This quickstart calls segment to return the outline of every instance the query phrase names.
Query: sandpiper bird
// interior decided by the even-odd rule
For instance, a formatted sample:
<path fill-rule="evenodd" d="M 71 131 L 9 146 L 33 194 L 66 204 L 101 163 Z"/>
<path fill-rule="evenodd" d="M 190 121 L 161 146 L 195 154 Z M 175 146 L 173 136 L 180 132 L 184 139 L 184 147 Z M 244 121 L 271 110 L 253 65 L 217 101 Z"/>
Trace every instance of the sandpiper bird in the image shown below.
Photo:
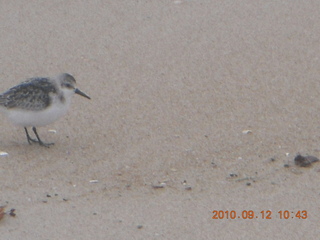
<path fill-rule="evenodd" d="M 76 87 L 76 82 L 73 76 L 67 73 L 63 73 L 54 77 L 36 77 L 28 79 L 20 84 L 13 87 L 0 95 L 0 111 L 4 113 L 13 124 L 24 127 L 29 145 L 33 142 L 39 143 L 39 145 L 48 147 L 55 143 L 44 143 L 40 138 L 37 132 L 36 127 L 44 126 L 52 123 L 64 115 L 65 115 L 70 105 L 71 99 L 74 93 L 78 94 L 89 99 L 90 97 L 78 89 Z M 37 139 L 31 138 L 26 127 L 31 127 Z"/>

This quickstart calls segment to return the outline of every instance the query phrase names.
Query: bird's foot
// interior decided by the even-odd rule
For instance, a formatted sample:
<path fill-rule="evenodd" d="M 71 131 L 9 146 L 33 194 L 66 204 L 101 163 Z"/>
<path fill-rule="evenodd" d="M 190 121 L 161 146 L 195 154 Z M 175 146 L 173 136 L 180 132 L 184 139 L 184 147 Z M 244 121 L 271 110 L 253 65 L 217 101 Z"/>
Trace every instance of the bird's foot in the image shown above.
<path fill-rule="evenodd" d="M 49 148 L 51 146 L 55 144 L 53 143 L 45 143 L 41 141 L 38 141 L 39 145 L 42 146 Z"/>

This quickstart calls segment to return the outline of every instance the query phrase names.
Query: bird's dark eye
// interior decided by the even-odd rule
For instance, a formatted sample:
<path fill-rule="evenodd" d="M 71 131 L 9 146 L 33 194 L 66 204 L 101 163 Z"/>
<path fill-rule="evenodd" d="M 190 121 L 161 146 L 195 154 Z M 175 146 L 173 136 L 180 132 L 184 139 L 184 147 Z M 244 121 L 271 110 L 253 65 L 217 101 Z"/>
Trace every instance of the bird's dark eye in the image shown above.
<path fill-rule="evenodd" d="M 72 85 L 68 83 L 64 83 L 63 85 L 64 87 L 72 89 L 74 87 Z"/>

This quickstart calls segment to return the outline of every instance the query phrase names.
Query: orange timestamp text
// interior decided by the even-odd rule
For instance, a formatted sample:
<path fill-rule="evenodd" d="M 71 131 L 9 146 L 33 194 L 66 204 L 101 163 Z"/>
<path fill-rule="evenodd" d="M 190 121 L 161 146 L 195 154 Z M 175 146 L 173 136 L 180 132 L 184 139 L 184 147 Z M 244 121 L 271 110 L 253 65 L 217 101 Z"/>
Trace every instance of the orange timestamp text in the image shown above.
<path fill-rule="evenodd" d="M 275 215 L 271 210 L 263 210 L 259 212 L 257 211 L 249 210 L 245 210 L 238 212 L 234 210 L 229 211 L 229 210 L 216 210 L 212 211 L 213 214 L 212 219 L 271 219 L 275 218 L 282 219 L 306 219 L 308 218 L 308 214 L 306 210 L 288 211 L 290 210 L 282 210 L 278 211 Z"/>

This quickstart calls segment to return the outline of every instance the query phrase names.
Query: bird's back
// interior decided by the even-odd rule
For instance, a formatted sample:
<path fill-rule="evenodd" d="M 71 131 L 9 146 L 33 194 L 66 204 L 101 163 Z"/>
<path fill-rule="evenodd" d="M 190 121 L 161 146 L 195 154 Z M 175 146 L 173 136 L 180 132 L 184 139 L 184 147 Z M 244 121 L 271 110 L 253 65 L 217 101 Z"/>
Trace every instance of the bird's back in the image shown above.
<path fill-rule="evenodd" d="M 47 78 L 31 78 L 11 88 L 7 91 L 0 95 L 0 105 L 5 107 L 9 109 L 15 108 L 23 110 L 31 110 L 35 111 L 43 109 L 50 105 L 51 101 L 49 94 L 57 92 L 56 85 L 55 87 L 54 82 Z"/>

